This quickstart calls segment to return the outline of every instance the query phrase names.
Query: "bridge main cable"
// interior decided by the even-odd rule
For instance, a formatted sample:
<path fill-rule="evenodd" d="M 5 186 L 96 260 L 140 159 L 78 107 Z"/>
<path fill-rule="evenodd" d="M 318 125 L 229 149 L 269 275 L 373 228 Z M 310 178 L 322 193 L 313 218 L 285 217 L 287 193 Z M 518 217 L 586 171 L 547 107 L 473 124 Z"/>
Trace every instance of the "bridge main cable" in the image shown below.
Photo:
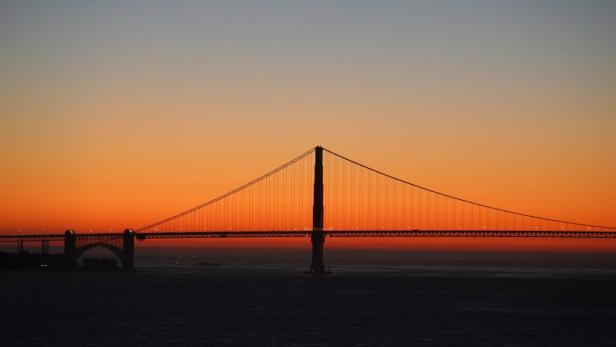
<path fill-rule="evenodd" d="M 200 209 L 208 206 L 235 194 L 267 178 L 301 160 L 315 151 L 315 147 L 289 161 L 253 180 L 226 193 L 190 209 L 183 211 L 165 219 L 159 221 L 134 230 L 137 232 L 141 232 L 147 230 L 174 220 L 175 219 L 185 216 Z"/>
<path fill-rule="evenodd" d="M 604 226 L 574 222 L 532 215 L 496 207 L 472 201 L 441 192 L 413 183 L 391 175 L 379 170 L 373 168 L 349 158 L 323 147 L 323 150 L 334 156 L 375 173 L 415 188 L 461 202 L 483 208 L 523 217 L 552 222 L 578 226 L 582 227 L 591 228 L 612 230 L 616 230 L 616 227 L 608 226 Z"/>

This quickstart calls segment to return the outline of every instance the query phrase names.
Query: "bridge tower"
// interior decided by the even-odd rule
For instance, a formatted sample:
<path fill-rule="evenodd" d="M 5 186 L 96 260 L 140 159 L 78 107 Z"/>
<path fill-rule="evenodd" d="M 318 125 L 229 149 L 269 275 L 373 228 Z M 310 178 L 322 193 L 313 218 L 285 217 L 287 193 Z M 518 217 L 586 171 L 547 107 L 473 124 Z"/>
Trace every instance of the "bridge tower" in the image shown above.
<path fill-rule="evenodd" d="M 314 188 L 313 211 L 313 227 L 311 236 L 312 250 L 312 260 L 310 269 L 310 273 L 315 274 L 326 274 L 324 263 L 323 254 L 323 249 L 325 240 L 325 236 L 323 232 L 324 216 L 323 191 L 323 148 L 318 145 L 315 149 Z"/>
<path fill-rule="evenodd" d="M 68 268 L 77 268 L 76 251 L 76 236 L 73 230 L 66 230 L 64 234 L 64 256 L 65 266 Z"/>
<path fill-rule="evenodd" d="M 123 244 L 122 259 L 122 263 L 124 271 L 134 271 L 134 241 L 135 237 L 133 229 L 126 229 L 123 234 Z"/>

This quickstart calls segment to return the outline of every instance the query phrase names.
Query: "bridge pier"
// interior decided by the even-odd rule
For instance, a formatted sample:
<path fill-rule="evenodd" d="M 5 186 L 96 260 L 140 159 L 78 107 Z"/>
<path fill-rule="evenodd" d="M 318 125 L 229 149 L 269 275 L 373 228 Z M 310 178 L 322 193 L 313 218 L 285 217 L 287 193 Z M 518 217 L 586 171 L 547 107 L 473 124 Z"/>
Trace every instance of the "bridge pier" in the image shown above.
<path fill-rule="evenodd" d="M 312 258 L 310 270 L 310 273 L 315 274 L 325 274 L 327 273 L 325 269 L 323 253 L 325 237 L 322 231 L 313 230 L 311 237 L 312 249 Z"/>
<path fill-rule="evenodd" d="M 315 175 L 314 179 L 313 220 L 313 228 L 311 237 L 312 249 L 312 259 L 310 269 L 310 274 L 324 274 L 328 273 L 325 269 L 323 253 L 325 238 L 325 234 L 323 233 L 324 215 L 323 192 L 323 148 L 318 145 L 315 149 Z"/>
<path fill-rule="evenodd" d="M 127 229 L 124 231 L 123 238 L 122 260 L 123 270 L 126 271 L 134 271 L 135 267 L 134 266 L 134 243 L 135 237 L 133 229 Z"/>
<path fill-rule="evenodd" d="M 41 254 L 48 254 L 49 252 L 49 240 L 45 239 L 44 238 L 41 242 Z"/>
<path fill-rule="evenodd" d="M 64 258 L 65 266 L 69 269 L 73 269 L 77 268 L 76 249 L 76 236 L 73 230 L 66 230 L 64 234 Z"/>

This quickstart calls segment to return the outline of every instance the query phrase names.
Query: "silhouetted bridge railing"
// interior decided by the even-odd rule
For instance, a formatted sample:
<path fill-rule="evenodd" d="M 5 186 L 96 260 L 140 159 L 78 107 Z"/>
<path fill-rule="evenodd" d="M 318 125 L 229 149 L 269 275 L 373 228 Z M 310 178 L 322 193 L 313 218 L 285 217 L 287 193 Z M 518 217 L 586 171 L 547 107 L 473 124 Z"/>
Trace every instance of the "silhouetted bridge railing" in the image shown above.
<path fill-rule="evenodd" d="M 474 237 L 537 238 L 616 238 L 616 232 L 603 232 L 581 231 L 574 232 L 552 231 L 525 231 L 521 230 L 501 231 L 493 231 L 485 230 L 481 231 L 469 230 L 432 230 L 428 231 L 414 230 L 334 230 L 321 232 L 327 237 Z M 195 238 L 257 238 L 261 237 L 265 238 L 292 237 L 312 237 L 312 231 L 309 230 L 305 231 L 220 231 L 198 232 L 174 232 L 152 233 L 137 233 L 135 237 L 139 240 L 154 239 Z"/>
<path fill-rule="evenodd" d="M 603 238 L 616 239 L 616 227 L 593 225 L 535 216 L 481 204 L 432 190 L 378 171 L 321 147 L 317 147 L 248 183 L 205 203 L 134 231 L 130 228 L 121 233 L 78 233 L 68 230 L 63 234 L 0 235 L 0 242 L 41 242 L 43 251 L 47 250 L 49 242 L 63 242 L 66 265 L 75 267 L 80 256 L 92 248 L 103 247 L 112 251 L 121 261 L 125 270 L 134 269 L 134 240 L 192 238 L 269 238 L 310 237 L 312 246 L 311 272 L 317 274 L 325 273 L 323 248 L 326 237 L 452 237 Z"/>

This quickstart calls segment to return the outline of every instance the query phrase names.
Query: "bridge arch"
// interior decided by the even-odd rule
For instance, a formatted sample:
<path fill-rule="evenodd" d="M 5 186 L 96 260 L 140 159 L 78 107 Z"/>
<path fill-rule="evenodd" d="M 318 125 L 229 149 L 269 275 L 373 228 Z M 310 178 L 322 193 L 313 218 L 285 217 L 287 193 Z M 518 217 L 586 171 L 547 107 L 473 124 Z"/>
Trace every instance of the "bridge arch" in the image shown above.
<path fill-rule="evenodd" d="M 121 263 L 122 267 L 126 267 L 125 259 L 123 250 L 119 247 L 115 246 L 115 245 L 104 242 L 96 242 L 87 244 L 80 247 L 75 250 L 75 260 L 78 260 L 80 258 L 88 251 L 95 248 L 103 248 L 111 251 Z"/>

